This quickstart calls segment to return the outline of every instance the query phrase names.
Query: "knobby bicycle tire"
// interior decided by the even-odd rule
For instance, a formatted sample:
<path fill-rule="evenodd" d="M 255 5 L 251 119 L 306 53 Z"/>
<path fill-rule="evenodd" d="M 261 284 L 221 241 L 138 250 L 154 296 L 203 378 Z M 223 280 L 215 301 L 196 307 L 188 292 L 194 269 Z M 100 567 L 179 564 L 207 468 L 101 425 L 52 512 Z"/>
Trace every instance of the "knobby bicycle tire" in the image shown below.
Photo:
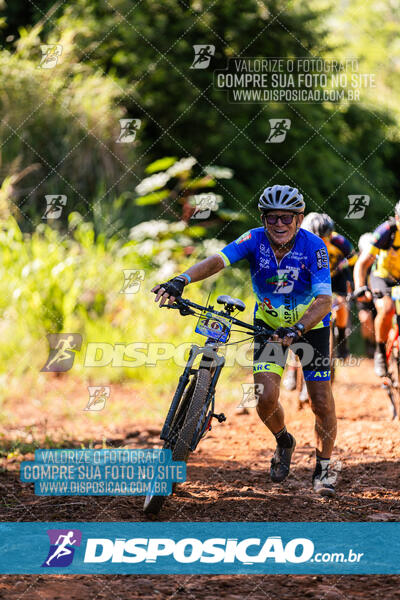
<path fill-rule="evenodd" d="M 203 368 L 198 371 L 195 376 L 195 383 L 193 388 L 193 380 L 189 385 L 185 392 L 190 392 L 193 390 L 192 396 L 188 398 L 186 413 L 182 426 L 177 433 L 177 438 L 172 448 L 168 442 L 164 443 L 164 448 L 171 448 L 172 452 L 172 457 L 174 461 L 187 461 L 189 454 L 191 445 L 205 402 L 211 382 L 211 374 L 209 370 Z M 159 513 L 167 496 L 147 495 L 144 504 L 143 512 L 155 515 Z M 182 401 L 186 404 L 184 395 Z M 176 419 L 171 427 L 172 428 L 176 423 Z"/>
<path fill-rule="evenodd" d="M 203 368 L 198 371 L 192 398 L 188 406 L 185 419 L 182 428 L 179 433 L 178 438 L 172 452 L 173 461 L 187 461 L 190 450 L 190 446 L 203 409 L 210 385 L 211 381 L 211 374 L 209 370 Z"/>

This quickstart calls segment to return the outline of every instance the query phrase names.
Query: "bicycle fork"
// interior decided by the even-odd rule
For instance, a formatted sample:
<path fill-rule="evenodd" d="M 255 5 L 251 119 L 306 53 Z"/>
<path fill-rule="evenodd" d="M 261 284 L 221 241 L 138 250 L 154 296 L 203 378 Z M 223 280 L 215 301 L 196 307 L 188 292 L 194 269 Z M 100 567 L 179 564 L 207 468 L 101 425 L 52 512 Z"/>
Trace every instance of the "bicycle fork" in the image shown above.
<path fill-rule="evenodd" d="M 163 427 L 160 436 L 162 440 L 166 441 L 169 435 L 172 422 L 183 394 L 189 381 L 190 376 L 195 374 L 197 370 L 192 367 L 197 356 L 203 355 L 200 363 L 199 368 L 207 368 L 212 372 L 214 370 L 204 406 L 199 422 L 203 422 L 204 413 L 212 401 L 212 408 L 211 413 L 206 418 L 206 423 L 199 436 L 197 430 L 192 445 L 195 448 L 199 440 L 207 431 L 211 429 L 211 421 L 213 417 L 217 418 L 219 422 L 225 421 L 226 417 L 222 413 L 218 415 L 213 413 L 215 388 L 220 374 L 225 362 L 225 358 L 217 353 L 217 348 L 213 340 L 207 340 L 206 344 L 201 347 L 194 344 L 190 347 L 188 361 L 182 374 L 179 378 L 178 385 L 173 398 Z"/>

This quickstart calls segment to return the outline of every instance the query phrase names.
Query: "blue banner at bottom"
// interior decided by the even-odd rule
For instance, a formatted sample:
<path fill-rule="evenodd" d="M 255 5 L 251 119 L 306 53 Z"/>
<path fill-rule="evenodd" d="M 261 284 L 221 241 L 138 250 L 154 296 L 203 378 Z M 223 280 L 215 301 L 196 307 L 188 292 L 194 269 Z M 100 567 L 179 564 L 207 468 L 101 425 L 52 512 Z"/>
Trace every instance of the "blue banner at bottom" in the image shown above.
<path fill-rule="evenodd" d="M 400 574 L 400 523 L 326 523 L 304 522 L 294 523 L 266 522 L 145 522 L 141 523 L 119 522 L 21 522 L 0 523 L 0 573 L 7 574 L 267 574 Z"/>

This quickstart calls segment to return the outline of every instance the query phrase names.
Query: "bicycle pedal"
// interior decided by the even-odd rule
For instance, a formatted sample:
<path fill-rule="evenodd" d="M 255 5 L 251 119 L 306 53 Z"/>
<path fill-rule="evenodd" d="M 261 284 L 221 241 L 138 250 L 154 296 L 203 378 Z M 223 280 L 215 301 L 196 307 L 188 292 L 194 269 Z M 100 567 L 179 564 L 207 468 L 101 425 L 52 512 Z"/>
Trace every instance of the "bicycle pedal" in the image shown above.
<path fill-rule="evenodd" d="M 212 416 L 213 417 L 217 419 L 219 423 L 226 421 L 226 417 L 223 413 L 217 414 L 213 413 Z"/>

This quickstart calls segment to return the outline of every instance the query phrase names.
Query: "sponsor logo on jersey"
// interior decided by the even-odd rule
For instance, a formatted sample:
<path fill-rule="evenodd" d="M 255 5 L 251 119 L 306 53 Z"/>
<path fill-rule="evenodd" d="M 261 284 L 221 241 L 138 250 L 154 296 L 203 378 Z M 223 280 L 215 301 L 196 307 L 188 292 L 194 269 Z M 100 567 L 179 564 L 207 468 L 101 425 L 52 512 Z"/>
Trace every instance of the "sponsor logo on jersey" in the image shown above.
<path fill-rule="evenodd" d="M 260 257 L 259 262 L 260 269 L 261 268 L 268 268 L 270 265 L 270 259 L 267 257 Z"/>
<path fill-rule="evenodd" d="M 327 268 L 328 268 L 328 257 L 327 252 L 325 248 L 322 248 L 316 251 L 317 265 L 318 269 Z"/>
<path fill-rule="evenodd" d="M 249 231 L 240 236 L 236 242 L 238 244 L 239 244 L 250 239 L 251 239 L 251 232 Z"/>
<path fill-rule="evenodd" d="M 307 255 L 304 254 L 304 253 L 297 251 L 291 251 L 290 256 L 296 260 L 300 260 L 307 259 Z"/>
<path fill-rule="evenodd" d="M 300 268 L 296 267 L 288 267 L 284 269 L 278 269 L 277 274 L 267 279 L 266 282 L 277 287 L 273 291 L 273 293 L 289 293 L 293 291 L 295 281 L 298 280 Z"/>

